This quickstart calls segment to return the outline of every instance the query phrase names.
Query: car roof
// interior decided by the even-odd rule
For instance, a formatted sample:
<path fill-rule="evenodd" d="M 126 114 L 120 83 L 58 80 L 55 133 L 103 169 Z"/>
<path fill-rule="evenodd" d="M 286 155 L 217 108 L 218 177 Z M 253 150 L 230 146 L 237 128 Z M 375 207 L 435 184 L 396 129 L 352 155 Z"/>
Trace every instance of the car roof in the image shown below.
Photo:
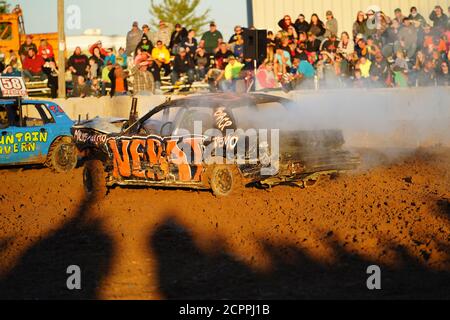
<path fill-rule="evenodd" d="M 182 106 L 187 107 L 213 107 L 219 105 L 221 105 L 232 108 L 237 107 L 241 107 L 247 105 L 254 105 L 268 103 L 273 103 L 277 102 L 285 105 L 293 101 L 282 97 L 265 94 L 255 93 L 238 94 L 232 93 L 213 93 L 211 94 L 195 95 L 171 101 L 165 106 L 170 107 Z"/>
<path fill-rule="evenodd" d="M 17 98 L 0 98 L 0 104 L 8 105 L 13 104 L 14 104 L 17 102 Z M 22 99 L 22 104 L 47 104 L 50 102 L 39 100 L 34 100 Z"/>

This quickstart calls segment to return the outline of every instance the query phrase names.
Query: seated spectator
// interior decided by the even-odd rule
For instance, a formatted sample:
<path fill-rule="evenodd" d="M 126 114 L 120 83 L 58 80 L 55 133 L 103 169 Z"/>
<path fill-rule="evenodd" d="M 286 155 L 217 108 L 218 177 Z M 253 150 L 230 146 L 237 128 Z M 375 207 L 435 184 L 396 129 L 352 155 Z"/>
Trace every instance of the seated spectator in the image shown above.
<path fill-rule="evenodd" d="M 308 22 L 306 20 L 304 15 L 302 14 L 300 14 L 295 22 L 294 26 L 295 26 L 297 33 L 300 34 L 301 32 L 308 33 L 310 28 L 310 26 Z"/>
<path fill-rule="evenodd" d="M 310 63 L 306 60 L 299 60 L 298 68 L 297 69 L 298 73 L 302 75 L 303 77 L 307 79 L 311 79 L 315 77 L 316 72 L 314 68 L 311 63 Z"/>
<path fill-rule="evenodd" d="M 281 19 L 278 23 L 278 25 L 282 30 L 287 31 L 290 26 L 293 26 L 293 23 L 291 17 L 289 15 L 285 15 L 283 19 Z"/>
<path fill-rule="evenodd" d="M 10 50 L 9 53 L 9 57 L 5 60 L 5 64 L 8 65 L 12 65 L 19 70 L 23 69 L 22 68 L 22 63 L 17 54 L 12 50 Z"/>
<path fill-rule="evenodd" d="M 104 58 L 107 54 L 107 51 L 104 49 L 101 41 L 97 41 L 97 42 L 90 46 L 88 50 L 91 55 L 94 55 L 94 52 L 97 48 L 99 52 L 99 53 L 102 57 L 104 60 Z"/>
<path fill-rule="evenodd" d="M 423 68 L 419 73 L 418 76 L 417 81 L 417 85 L 421 87 L 425 87 L 434 86 L 435 84 L 436 79 L 436 75 L 434 67 L 432 60 L 428 59 L 427 59 Z"/>
<path fill-rule="evenodd" d="M 318 15 L 314 13 L 311 17 L 310 27 L 309 32 L 313 34 L 318 38 L 322 38 L 326 31 L 324 23 L 319 19 Z"/>
<path fill-rule="evenodd" d="M 23 63 L 23 74 L 26 81 L 32 81 L 37 80 L 42 81 L 46 79 L 46 75 L 43 71 L 43 67 L 45 63 L 44 59 L 36 54 L 36 50 L 32 48 L 28 50 L 28 55 L 25 59 Z"/>
<path fill-rule="evenodd" d="M 117 64 L 113 66 L 108 75 L 111 82 L 111 90 L 110 95 L 111 97 L 116 96 L 122 96 L 127 95 L 128 91 L 128 80 L 127 82 L 128 73 L 125 71 L 123 69 L 119 64 Z"/>
<path fill-rule="evenodd" d="M 58 69 L 54 60 L 54 59 L 50 61 L 49 61 L 44 64 L 43 72 L 45 73 L 48 79 L 48 81 L 47 85 L 51 92 L 51 97 L 54 99 L 58 97 L 58 89 L 59 85 L 58 80 Z"/>
<path fill-rule="evenodd" d="M 171 59 L 169 50 L 166 47 L 160 39 L 157 43 L 156 47 L 152 50 L 152 56 L 153 58 L 160 68 L 164 70 L 164 76 L 168 76 L 171 72 L 170 67 L 170 63 Z"/>
<path fill-rule="evenodd" d="M 186 52 L 192 57 L 190 58 L 194 58 L 196 52 L 198 47 L 198 43 L 196 38 L 195 37 L 196 33 L 195 30 L 191 30 L 193 29 L 189 30 L 188 35 L 184 42 L 182 46 L 186 49 Z"/>
<path fill-rule="evenodd" d="M 24 43 L 20 46 L 19 53 L 20 56 L 22 61 L 24 61 L 28 55 L 29 50 L 32 49 L 36 52 L 38 52 L 36 45 L 33 42 L 33 38 L 31 35 L 27 35 L 26 38 L 25 43 Z"/>
<path fill-rule="evenodd" d="M 341 40 L 339 43 L 338 47 L 337 52 L 342 54 L 345 59 L 350 60 L 350 59 L 354 52 L 354 43 L 352 39 L 350 39 L 349 35 L 346 31 L 341 34 Z"/>
<path fill-rule="evenodd" d="M 357 36 L 357 40 L 355 48 L 355 53 L 357 54 L 358 58 L 365 57 L 367 57 L 369 53 L 367 45 L 367 42 L 363 39 L 365 38 L 359 38 L 359 40 Z"/>
<path fill-rule="evenodd" d="M 315 34 L 310 32 L 308 34 L 308 40 L 306 44 L 307 46 L 306 48 L 309 53 L 314 55 L 320 52 L 321 42 L 319 39 L 317 39 Z"/>
<path fill-rule="evenodd" d="M 292 67 L 291 55 L 285 49 L 284 51 L 281 47 L 277 48 L 274 60 L 274 71 L 276 76 L 279 76 L 285 74 L 289 72 L 291 67 Z"/>
<path fill-rule="evenodd" d="M 380 87 L 378 88 L 384 87 L 388 76 L 389 76 L 389 67 L 381 52 L 378 52 L 375 56 L 375 58 L 370 68 L 370 72 L 371 86 L 374 87 Z"/>
<path fill-rule="evenodd" d="M 170 41 L 169 48 L 173 56 L 178 54 L 178 49 L 183 46 L 183 44 L 188 36 L 188 32 L 185 28 L 180 25 L 182 24 L 176 24 L 175 26 L 175 30 L 172 32 Z"/>
<path fill-rule="evenodd" d="M 121 47 L 122 48 L 119 48 L 118 54 L 116 58 L 116 62 L 123 68 L 126 69 L 127 67 L 128 58 L 125 52 L 125 49 Z"/>
<path fill-rule="evenodd" d="M 91 57 L 89 60 L 89 63 L 87 75 L 87 80 L 92 83 L 92 82 L 94 79 L 98 79 L 99 69 L 99 67 L 97 63 L 95 58 Z"/>
<path fill-rule="evenodd" d="M 298 58 L 300 60 L 308 60 L 308 55 L 306 49 L 306 45 L 305 43 L 300 43 L 296 49 L 295 53 L 294 58 Z"/>
<path fill-rule="evenodd" d="M 277 88 L 277 83 L 276 78 L 273 67 L 273 63 L 269 61 L 264 63 L 258 68 L 258 69 L 256 73 L 256 90 L 274 89 Z"/>
<path fill-rule="evenodd" d="M 357 15 L 356 21 L 354 22 L 352 31 L 353 33 L 353 39 L 357 40 L 356 39 L 357 35 L 361 34 L 361 35 L 365 36 L 367 32 L 367 28 L 366 17 L 363 11 L 359 11 Z"/>
<path fill-rule="evenodd" d="M 188 83 L 191 84 L 195 81 L 195 66 L 193 61 L 191 57 L 187 53 L 185 48 L 179 48 L 179 52 L 176 56 L 173 65 L 173 70 L 171 74 L 171 81 L 174 86 L 179 79 L 182 74 L 186 74 L 188 77 Z"/>
<path fill-rule="evenodd" d="M 370 71 L 372 63 L 370 60 L 365 57 L 361 57 L 358 62 L 357 67 L 360 71 L 361 73 L 361 77 L 365 79 L 366 79 L 370 77 Z"/>
<path fill-rule="evenodd" d="M 154 78 L 152 73 L 148 71 L 149 63 L 150 65 L 150 57 L 145 53 L 136 57 L 135 60 L 134 67 L 132 67 L 130 71 L 130 75 L 134 77 L 133 88 L 133 93 L 136 95 L 153 95 L 155 91 L 155 83 Z M 158 41 L 161 47 L 163 46 L 162 41 Z"/>
<path fill-rule="evenodd" d="M 410 10 L 410 15 L 407 17 L 415 24 L 413 25 L 417 28 L 422 27 L 426 25 L 426 21 L 424 17 L 420 14 L 418 12 L 417 7 L 413 6 Z"/>
<path fill-rule="evenodd" d="M 429 17 L 430 20 L 433 21 L 433 27 L 436 29 L 445 29 L 448 25 L 448 19 L 447 15 L 445 15 L 443 10 L 441 6 L 437 5 L 431 13 Z"/>
<path fill-rule="evenodd" d="M 161 88 L 161 69 L 151 56 L 149 56 L 148 72 L 150 72 L 153 76 L 155 85 L 155 89 L 158 90 Z"/>
<path fill-rule="evenodd" d="M 237 42 L 239 38 L 242 39 L 244 30 L 243 29 L 241 26 L 236 26 L 234 29 L 234 33 L 231 37 L 228 43 L 231 45 Z"/>
<path fill-rule="evenodd" d="M 367 83 L 366 79 L 362 77 L 362 74 L 360 69 L 356 68 L 354 71 L 353 86 L 353 88 L 365 88 Z"/>
<path fill-rule="evenodd" d="M 242 37 L 240 35 L 237 40 L 234 44 L 233 47 L 233 55 L 241 59 L 243 58 L 244 54 L 244 41 Z"/>
<path fill-rule="evenodd" d="M 445 61 L 441 63 L 440 68 L 440 72 L 438 72 L 437 77 L 437 85 L 440 86 L 450 86 L 450 77 L 449 66 L 449 62 Z"/>
<path fill-rule="evenodd" d="M 94 59 L 99 67 L 99 70 L 98 77 L 101 77 L 101 72 L 104 65 L 105 67 L 105 56 L 101 54 L 101 51 L 99 47 L 95 47 L 93 50 L 93 55 L 90 57 Z"/>
<path fill-rule="evenodd" d="M 106 66 L 102 69 L 101 82 L 102 92 L 102 96 L 105 96 L 107 93 L 107 89 L 111 89 L 111 80 L 109 76 L 110 73 L 113 68 L 113 65 L 111 61 L 109 61 Z"/>
<path fill-rule="evenodd" d="M 323 50 L 329 53 L 336 53 L 339 45 L 339 42 L 335 34 L 330 34 L 329 38 L 326 40 L 325 41 L 322 46 L 322 50 Z"/>
<path fill-rule="evenodd" d="M 215 59 L 216 66 L 218 69 L 225 70 L 225 68 L 228 62 L 228 57 L 232 56 L 234 54 L 228 49 L 228 45 L 224 42 L 223 41 L 220 45 L 219 52 L 218 50 L 214 57 Z"/>
<path fill-rule="evenodd" d="M 74 52 L 72 56 L 69 59 L 68 64 L 69 70 L 71 73 L 72 77 L 73 89 L 75 90 L 79 82 L 78 80 L 79 76 L 83 76 L 84 77 L 87 75 L 89 63 L 89 60 L 87 56 L 83 54 L 80 47 L 77 47 Z M 98 78 L 98 73 L 97 76 Z"/>
<path fill-rule="evenodd" d="M 405 18 L 405 16 L 403 14 L 401 9 L 400 8 L 396 8 L 394 11 L 395 18 L 394 16 L 393 20 L 397 21 L 400 25 L 402 25 Z"/>
<path fill-rule="evenodd" d="M 147 35 L 144 34 L 142 37 L 141 41 L 137 44 L 135 52 L 135 56 L 139 55 L 138 54 L 137 52 L 139 49 L 141 53 L 143 52 L 147 52 L 151 54 L 154 47 L 152 43 L 148 38 Z"/>
<path fill-rule="evenodd" d="M 107 49 L 106 50 L 106 54 L 104 60 L 104 64 L 107 65 L 109 61 L 110 62 L 114 65 L 116 64 L 116 54 L 115 56 L 113 48 L 109 48 Z"/>
<path fill-rule="evenodd" d="M 222 90 L 225 92 L 230 91 L 236 91 L 236 82 L 239 78 L 242 69 L 244 65 L 242 63 L 238 62 L 234 56 L 230 56 L 228 59 L 228 63 L 223 74 L 224 79 L 221 83 Z"/>
<path fill-rule="evenodd" d="M 209 56 L 207 56 L 205 50 L 202 48 L 198 48 L 196 51 L 194 58 L 194 62 L 196 67 L 197 73 L 197 75 L 199 79 L 203 79 L 205 78 L 208 71 L 210 65 Z"/>
<path fill-rule="evenodd" d="M 78 76 L 77 81 L 77 87 L 76 85 L 72 93 L 73 98 L 74 97 L 78 97 L 83 98 L 91 96 L 92 93 L 91 90 L 90 86 L 87 84 L 84 76 Z"/>
<path fill-rule="evenodd" d="M 288 44 L 296 44 L 298 39 L 298 35 L 294 27 L 295 26 L 289 26 L 288 29 L 286 37 L 288 40 Z"/>
<path fill-rule="evenodd" d="M 4 76 L 9 77 L 21 77 L 22 75 L 21 71 L 13 66 L 14 65 L 6 65 L 6 66 L 1 74 Z"/>
<path fill-rule="evenodd" d="M 338 33 L 338 22 L 334 16 L 332 12 L 333 11 L 328 10 L 326 13 L 326 18 L 327 20 L 325 24 L 325 28 L 326 30 L 324 36 L 325 38 L 329 38 L 332 34 L 337 35 Z"/>
<path fill-rule="evenodd" d="M 45 38 L 44 40 L 41 40 L 39 49 L 38 50 L 38 56 L 41 56 L 45 61 L 49 61 L 54 60 L 54 52 L 52 47 Z"/>
<path fill-rule="evenodd" d="M 415 27 L 411 23 L 410 18 L 404 18 L 403 25 L 398 34 L 398 41 L 394 45 L 394 50 L 397 51 L 401 48 L 407 52 L 407 57 L 411 59 L 414 57 L 417 49 L 417 31 Z"/>

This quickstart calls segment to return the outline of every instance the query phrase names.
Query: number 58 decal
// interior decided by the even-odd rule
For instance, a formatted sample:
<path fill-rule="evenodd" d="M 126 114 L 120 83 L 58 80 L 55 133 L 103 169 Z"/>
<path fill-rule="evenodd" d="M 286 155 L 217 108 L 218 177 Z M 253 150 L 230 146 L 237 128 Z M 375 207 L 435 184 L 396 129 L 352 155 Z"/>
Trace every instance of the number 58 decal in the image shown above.
<path fill-rule="evenodd" d="M 26 87 L 24 81 L 21 77 L 0 77 L 0 87 L 2 94 L 4 97 L 25 96 L 27 95 L 27 92 Z"/>

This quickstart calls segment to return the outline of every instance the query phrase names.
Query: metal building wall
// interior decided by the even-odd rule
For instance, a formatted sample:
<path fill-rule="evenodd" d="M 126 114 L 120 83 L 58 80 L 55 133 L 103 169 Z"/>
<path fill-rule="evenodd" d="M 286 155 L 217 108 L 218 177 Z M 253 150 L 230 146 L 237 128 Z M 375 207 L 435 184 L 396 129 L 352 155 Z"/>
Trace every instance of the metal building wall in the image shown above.
<path fill-rule="evenodd" d="M 254 23 L 257 28 L 275 31 L 279 30 L 277 23 L 285 14 L 289 14 L 294 21 L 300 13 L 303 13 L 308 21 L 313 13 L 317 13 L 322 21 L 326 20 L 325 14 L 327 10 L 332 10 L 339 24 L 339 34 L 343 31 L 351 32 L 353 23 L 356 19 L 357 12 L 361 10 L 365 11 L 370 5 L 379 5 L 388 16 L 393 17 L 395 8 L 401 8 L 404 14 L 408 14 L 411 7 L 416 6 L 419 12 L 429 21 L 428 18 L 435 5 L 441 5 L 447 14 L 447 9 L 450 4 L 450 0 L 253 0 Z"/>

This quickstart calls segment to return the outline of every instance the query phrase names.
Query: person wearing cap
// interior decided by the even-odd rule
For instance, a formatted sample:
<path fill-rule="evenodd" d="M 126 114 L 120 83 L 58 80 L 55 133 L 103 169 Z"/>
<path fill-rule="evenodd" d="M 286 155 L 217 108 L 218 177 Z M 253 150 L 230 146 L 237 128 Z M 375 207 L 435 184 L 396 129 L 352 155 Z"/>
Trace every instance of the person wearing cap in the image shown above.
<path fill-rule="evenodd" d="M 218 46 L 219 45 L 219 41 L 223 39 L 222 32 L 218 31 L 215 22 L 211 22 L 210 25 L 210 30 L 204 33 L 202 37 L 202 39 L 205 43 L 205 47 L 206 53 L 211 55 L 214 54 L 215 50 Z"/>
<path fill-rule="evenodd" d="M 146 24 L 145 23 L 142 27 L 143 36 L 146 35 L 148 39 L 153 42 L 154 38 L 153 40 L 153 34 L 151 32 L 150 27 Z"/>
<path fill-rule="evenodd" d="M 135 21 L 132 25 L 132 29 L 127 33 L 126 42 L 126 48 L 125 52 L 127 56 L 131 56 L 135 51 L 137 47 L 143 36 L 143 31 L 139 28 L 139 24 Z"/>
<path fill-rule="evenodd" d="M 153 43 L 151 41 L 147 36 L 146 34 L 143 34 L 141 41 L 138 44 L 135 51 L 135 56 L 137 56 L 137 51 L 139 50 L 142 52 L 147 52 L 151 54 L 154 47 Z"/>
<path fill-rule="evenodd" d="M 328 10 L 326 13 L 326 18 L 327 20 L 325 24 L 325 28 L 326 30 L 324 36 L 325 38 L 329 38 L 331 35 L 332 34 L 337 35 L 338 33 L 338 22 L 337 20 L 334 16 L 331 10 Z"/>
<path fill-rule="evenodd" d="M 178 53 L 178 49 L 182 46 L 188 35 L 187 29 L 186 28 L 181 26 L 178 22 L 175 26 L 175 30 L 172 32 L 169 47 L 170 52 L 171 51 L 172 55 L 176 55 Z"/>
<path fill-rule="evenodd" d="M 133 84 L 133 91 L 134 95 L 150 95 L 154 94 L 155 90 L 155 81 L 153 75 L 149 70 L 150 60 L 151 62 L 151 56 L 147 53 L 144 52 L 135 58 L 135 64 L 130 71 L 130 75 L 134 77 Z"/>
<path fill-rule="evenodd" d="M 33 38 L 31 35 L 27 35 L 26 38 L 25 42 L 21 45 L 19 51 L 19 55 L 21 56 L 21 60 L 24 61 L 24 60 L 27 56 L 30 48 L 35 50 L 35 52 L 38 52 L 37 47 L 33 42 Z"/>
<path fill-rule="evenodd" d="M 239 38 L 242 38 L 244 30 L 240 25 L 234 27 L 234 33 L 230 38 L 228 42 L 229 44 L 233 44 L 237 42 Z"/>
<path fill-rule="evenodd" d="M 447 15 L 444 12 L 441 6 L 437 5 L 432 12 L 429 17 L 430 20 L 433 21 L 433 28 L 438 29 L 442 28 L 443 29 L 447 28 L 448 23 L 448 19 Z"/>
<path fill-rule="evenodd" d="M 339 45 L 339 40 L 338 42 L 336 34 L 332 33 L 331 33 L 327 40 L 324 41 L 322 45 L 322 50 L 323 50 L 329 53 L 336 53 Z"/>
<path fill-rule="evenodd" d="M 88 50 L 91 55 L 93 55 L 95 50 L 96 49 L 98 48 L 100 52 L 100 53 L 103 57 L 107 56 L 107 52 L 106 49 L 104 49 L 101 41 L 97 41 L 97 42 L 90 46 Z"/>
<path fill-rule="evenodd" d="M 185 48 L 181 47 L 178 54 L 176 56 L 173 63 L 173 69 L 171 75 L 171 81 L 174 86 L 179 79 L 182 74 L 186 74 L 188 77 L 188 83 L 191 84 L 195 81 L 195 65 L 190 55 L 188 55 Z"/>
<path fill-rule="evenodd" d="M 221 83 L 221 87 L 224 92 L 231 91 L 236 91 L 236 83 L 240 76 L 240 74 L 244 66 L 245 65 L 236 60 L 236 59 L 237 58 L 232 55 L 228 57 L 228 63 L 223 74 L 222 75 L 224 79 Z M 222 80 L 223 79 L 219 78 L 218 81 Z"/>
<path fill-rule="evenodd" d="M 306 20 L 304 14 L 299 14 L 299 15 L 296 21 L 295 22 L 294 26 L 298 34 L 302 33 L 302 32 L 306 33 L 309 31 L 310 27 L 309 23 Z"/>
<path fill-rule="evenodd" d="M 171 35 L 173 27 L 173 25 L 164 21 L 161 20 L 159 23 L 159 27 L 157 31 L 154 35 L 153 43 L 156 43 L 157 41 L 161 41 L 165 47 L 169 47 L 170 45 Z"/>
<path fill-rule="evenodd" d="M 369 74 L 370 72 L 371 86 L 374 87 L 380 88 L 386 86 L 386 81 L 389 75 L 389 66 L 387 62 L 380 51 L 375 54 L 375 58 L 372 63 L 370 69 Z"/>
<path fill-rule="evenodd" d="M 156 62 L 160 68 L 164 69 L 166 77 L 170 74 L 170 60 L 171 58 L 169 50 L 166 47 L 161 40 L 157 40 L 156 47 L 152 50 L 152 54 L 151 55 Z"/>

